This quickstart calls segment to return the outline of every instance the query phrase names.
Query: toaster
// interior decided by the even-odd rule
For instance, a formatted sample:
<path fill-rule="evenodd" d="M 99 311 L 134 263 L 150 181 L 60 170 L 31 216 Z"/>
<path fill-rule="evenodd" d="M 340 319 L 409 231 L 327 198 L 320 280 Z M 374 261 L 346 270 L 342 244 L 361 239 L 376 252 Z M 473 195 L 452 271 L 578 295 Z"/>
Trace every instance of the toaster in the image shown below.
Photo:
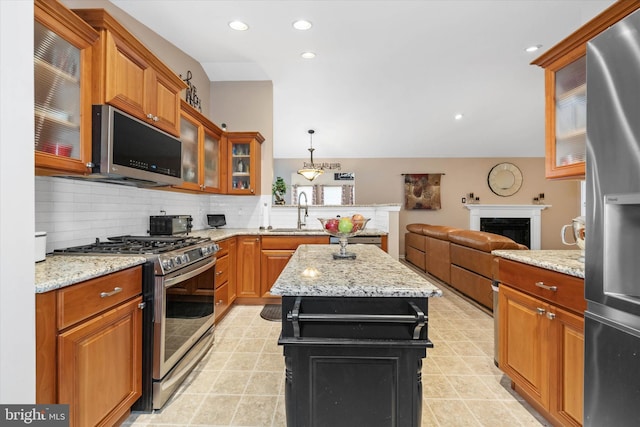
<path fill-rule="evenodd" d="M 192 217 L 189 215 L 162 215 L 158 216 L 150 216 L 149 221 L 149 235 L 166 235 L 185 234 L 190 232 L 192 228 Z"/>

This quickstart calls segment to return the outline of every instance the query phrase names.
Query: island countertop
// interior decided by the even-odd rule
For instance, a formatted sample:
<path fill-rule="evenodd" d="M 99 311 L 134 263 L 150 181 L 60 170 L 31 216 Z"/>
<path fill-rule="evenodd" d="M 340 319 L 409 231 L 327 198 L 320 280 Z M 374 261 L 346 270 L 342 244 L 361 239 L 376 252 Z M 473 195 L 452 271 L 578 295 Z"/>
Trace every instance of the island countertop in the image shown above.
<path fill-rule="evenodd" d="M 319 245 L 300 245 L 272 287 L 271 294 L 289 296 L 346 297 L 442 297 L 442 291 L 431 282 L 394 259 L 375 245 L 355 244 L 348 245 L 347 250 L 356 254 L 356 259 L 334 259 L 332 254 L 339 251 L 338 245 Z"/>

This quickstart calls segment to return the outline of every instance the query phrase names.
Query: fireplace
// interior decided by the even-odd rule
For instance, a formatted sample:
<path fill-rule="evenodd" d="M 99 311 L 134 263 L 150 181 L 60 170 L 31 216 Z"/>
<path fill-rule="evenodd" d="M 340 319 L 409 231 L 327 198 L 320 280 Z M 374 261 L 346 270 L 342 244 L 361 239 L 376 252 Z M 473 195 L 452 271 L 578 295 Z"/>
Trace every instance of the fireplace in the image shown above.
<path fill-rule="evenodd" d="M 472 230 L 481 230 L 481 219 L 507 219 L 524 218 L 529 220 L 529 233 L 530 243 L 528 247 L 533 250 L 537 250 L 541 249 L 541 211 L 552 206 L 548 205 L 507 205 L 469 204 L 464 206 L 470 210 L 470 224 L 469 228 Z M 510 236 L 507 236 L 520 243 L 526 244 Z"/>
<path fill-rule="evenodd" d="M 531 246 L 530 230 L 531 218 L 480 218 L 480 230 L 491 233 L 497 234 L 508 237 L 515 241 L 524 245 L 530 248 Z"/>

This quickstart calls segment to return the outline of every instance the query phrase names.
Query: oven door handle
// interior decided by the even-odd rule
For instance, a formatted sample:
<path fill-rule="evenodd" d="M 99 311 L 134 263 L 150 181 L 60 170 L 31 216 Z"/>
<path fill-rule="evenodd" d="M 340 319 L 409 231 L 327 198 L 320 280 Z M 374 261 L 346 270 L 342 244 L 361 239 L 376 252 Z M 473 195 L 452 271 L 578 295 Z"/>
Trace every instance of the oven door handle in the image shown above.
<path fill-rule="evenodd" d="M 189 279 L 198 275 L 211 268 L 216 264 L 216 259 L 214 256 L 210 261 L 194 270 L 191 270 L 185 273 L 166 279 L 165 278 L 164 287 L 168 288 Z"/>

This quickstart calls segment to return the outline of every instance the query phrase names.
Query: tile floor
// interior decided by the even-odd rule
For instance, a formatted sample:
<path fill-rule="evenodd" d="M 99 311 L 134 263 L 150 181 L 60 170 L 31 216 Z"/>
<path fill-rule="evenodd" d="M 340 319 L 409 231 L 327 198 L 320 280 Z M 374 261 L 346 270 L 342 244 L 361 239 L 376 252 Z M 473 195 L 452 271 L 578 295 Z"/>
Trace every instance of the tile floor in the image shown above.
<path fill-rule="evenodd" d="M 284 412 L 284 364 L 281 347 L 276 344 L 280 329 L 279 323 L 263 320 L 259 315 L 262 306 L 235 306 L 217 326 L 215 345 L 163 409 L 150 414 L 134 412 L 125 422 L 124 426 L 229 426 L 286 427 Z M 429 314 L 429 336 L 436 347 L 427 351 L 427 357 L 423 362 L 423 399 L 422 426 L 446 427 L 453 426 L 545 426 L 550 425 L 514 392 L 509 388 L 509 381 L 493 364 L 493 318 L 446 287 L 442 286 L 444 297 L 430 299 Z"/>

